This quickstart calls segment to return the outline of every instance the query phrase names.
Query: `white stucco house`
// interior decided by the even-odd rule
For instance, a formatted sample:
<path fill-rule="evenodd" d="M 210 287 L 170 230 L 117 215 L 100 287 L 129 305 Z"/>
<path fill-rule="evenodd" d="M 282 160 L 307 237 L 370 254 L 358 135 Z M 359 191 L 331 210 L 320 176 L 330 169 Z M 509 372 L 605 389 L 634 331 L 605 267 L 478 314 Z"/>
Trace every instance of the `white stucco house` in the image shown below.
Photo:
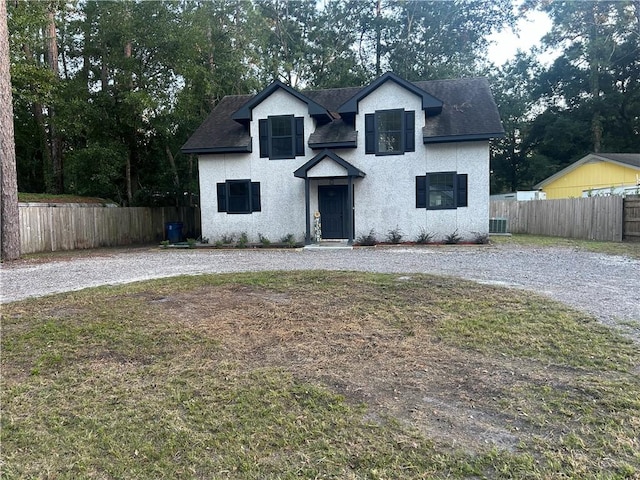
<path fill-rule="evenodd" d="M 256 95 L 228 96 L 223 98 L 183 147 L 183 153 L 198 154 L 202 234 L 210 239 L 245 232 L 251 241 L 257 241 L 260 235 L 275 241 L 290 233 L 307 244 L 314 242 L 314 223 L 319 211 L 323 239 L 342 239 L 350 243 L 373 230 L 382 240 L 389 230 L 399 229 L 407 240 L 415 239 L 420 232 L 429 232 L 437 240 L 453 233 L 468 239 L 489 232 L 489 140 L 503 135 L 503 128 L 487 80 L 479 78 L 418 82 L 412 83 L 387 72 L 367 86 L 299 92 L 278 81 Z"/>

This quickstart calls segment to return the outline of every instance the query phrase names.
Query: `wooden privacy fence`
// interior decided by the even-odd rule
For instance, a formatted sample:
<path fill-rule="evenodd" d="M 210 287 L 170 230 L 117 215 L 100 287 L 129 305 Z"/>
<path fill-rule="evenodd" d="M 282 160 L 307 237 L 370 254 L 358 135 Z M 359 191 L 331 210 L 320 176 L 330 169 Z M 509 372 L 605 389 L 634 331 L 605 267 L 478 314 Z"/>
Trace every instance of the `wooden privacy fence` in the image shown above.
<path fill-rule="evenodd" d="M 188 207 L 160 207 L 156 208 L 140 207 L 127 208 L 96 206 L 77 206 L 73 204 L 19 204 L 21 243 L 21 254 L 125 245 L 140 243 L 160 242 L 165 236 L 165 224 L 169 222 L 180 222 L 184 224 L 183 233 L 187 236 L 195 238 L 200 235 L 200 216 L 198 208 Z"/>
<path fill-rule="evenodd" d="M 640 196 L 638 195 L 624 197 L 624 213 L 623 217 L 624 225 L 624 240 L 640 242 Z"/>
<path fill-rule="evenodd" d="M 549 200 L 519 201 L 492 201 L 490 205 L 490 215 L 493 218 L 497 217 L 508 218 L 508 232 L 513 233 L 524 233 L 603 241 L 623 241 L 623 198 L 618 196 L 597 197 Z"/>

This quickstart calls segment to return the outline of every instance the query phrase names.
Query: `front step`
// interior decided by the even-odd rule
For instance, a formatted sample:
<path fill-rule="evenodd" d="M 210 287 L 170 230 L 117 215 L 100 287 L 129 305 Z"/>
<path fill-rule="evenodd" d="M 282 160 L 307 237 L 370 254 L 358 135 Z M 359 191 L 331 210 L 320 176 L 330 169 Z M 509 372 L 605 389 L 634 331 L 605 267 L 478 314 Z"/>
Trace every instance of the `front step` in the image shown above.
<path fill-rule="evenodd" d="M 348 240 L 323 240 L 318 243 L 311 244 L 304 247 L 306 249 L 312 250 L 327 249 L 353 249 L 352 245 L 348 245 Z"/>

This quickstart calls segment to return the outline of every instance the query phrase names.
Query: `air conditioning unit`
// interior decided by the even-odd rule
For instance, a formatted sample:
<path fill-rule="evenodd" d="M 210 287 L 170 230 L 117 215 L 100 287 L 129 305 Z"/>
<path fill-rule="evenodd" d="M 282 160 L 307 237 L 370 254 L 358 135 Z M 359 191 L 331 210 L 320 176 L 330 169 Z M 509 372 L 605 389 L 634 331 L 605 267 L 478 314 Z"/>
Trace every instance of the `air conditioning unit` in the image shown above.
<path fill-rule="evenodd" d="M 508 219 L 503 217 L 493 217 L 495 218 L 490 218 L 489 223 L 489 234 L 504 234 L 508 233 Z"/>

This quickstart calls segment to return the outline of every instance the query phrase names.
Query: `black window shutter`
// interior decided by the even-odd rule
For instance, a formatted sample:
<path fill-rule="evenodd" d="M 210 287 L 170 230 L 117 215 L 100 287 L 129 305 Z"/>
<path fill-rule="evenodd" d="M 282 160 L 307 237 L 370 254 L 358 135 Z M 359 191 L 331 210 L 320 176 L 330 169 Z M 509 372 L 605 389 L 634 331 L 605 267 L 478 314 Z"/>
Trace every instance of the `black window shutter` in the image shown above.
<path fill-rule="evenodd" d="M 457 174 L 457 207 L 464 207 L 468 206 L 468 174 Z"/>
<path fill-rule="evenodd" d="M 251 212 L 261 212 L 260 186 L 260 182 L 251 182 Z"/>
<path fill-rule="evenodd" d="M 268 120 L 266 119 L 259 119 L 259 144 L 260 156 L 261 158 L 269 156 L 269 151 Z"/>
<path fill-rule="evenodd" d="M 227 212 L 227 208 L 226 183 L 217 183 L 217 194 L 218 212 Z"/>
<path fill-rule="evenodd" d="M 365 153 L 370 154 L 375 153 L 375 114 L 365 114 Z"/>
<path fill-rule="evenodd" d="M 295 117 L 295 156 L 304 156 L 305 152 L 304 143 L 304 117 Z"/>
<path fill-rule="evenodd" d="M 404 129 L 405 137 L 405 145 L 404 152 L 411 152 L 415 151 L 415 111 L 404 111 L 405 119 L 404 117 L 405 131 Z"/>
<path fill-rule="evenodd" d="M 426 176 L 416 176 L 416 208 L 426 208 L 427 204 L 427 198 L 426 191 L 427 193 L 426 184 Z"/>

